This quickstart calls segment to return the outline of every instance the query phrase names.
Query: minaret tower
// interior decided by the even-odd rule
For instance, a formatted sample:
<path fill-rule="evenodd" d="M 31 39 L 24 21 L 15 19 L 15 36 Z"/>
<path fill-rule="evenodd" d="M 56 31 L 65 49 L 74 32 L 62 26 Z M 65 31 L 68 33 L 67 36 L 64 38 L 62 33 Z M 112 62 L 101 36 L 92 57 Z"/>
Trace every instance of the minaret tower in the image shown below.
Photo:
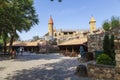
<path fill-rule="evenodd" d="M 53 25 L 54 25 L 52 17 L 50 15 L 50 18 L 48 24 L 48 30 L 49 36 L 53 38 Z"/>
<path fill-rule="evenodd" d="M 96 30 L 96 21 L 93 16 L 92 16 L 89 22 L 90 26 L 90 32 L 94 32 L 92 31 Z"/>

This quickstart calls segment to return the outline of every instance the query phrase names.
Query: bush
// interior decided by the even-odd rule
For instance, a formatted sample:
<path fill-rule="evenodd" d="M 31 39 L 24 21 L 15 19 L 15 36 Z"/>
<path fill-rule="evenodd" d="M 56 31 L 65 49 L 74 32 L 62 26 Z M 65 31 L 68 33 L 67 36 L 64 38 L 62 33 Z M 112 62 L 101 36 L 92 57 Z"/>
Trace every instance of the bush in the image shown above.
<path fill-rule="evenodd" d="M 97 58 L 97 60 L 96 60 L 98 64 L 111 65 L 112 61 L 112 59 L 106 54 L 100 54 Z"/>
<path fill-rule="evenodd" d="M 98 59 L 96 58 L 104 52 L 102 51 L 95 51 L 95 59 Z"/>

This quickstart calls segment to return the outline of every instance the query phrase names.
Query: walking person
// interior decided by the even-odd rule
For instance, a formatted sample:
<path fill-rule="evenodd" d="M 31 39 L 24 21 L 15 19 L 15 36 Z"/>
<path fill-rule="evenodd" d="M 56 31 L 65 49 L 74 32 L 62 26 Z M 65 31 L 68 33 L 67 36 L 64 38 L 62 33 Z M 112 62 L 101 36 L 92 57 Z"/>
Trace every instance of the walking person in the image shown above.
<path fill-rule="evenodd" d="M 23 51 L 24 51 L 23 47 L 20 47 L 20 50 L 19 50 L 21 54 L 22 55 L 23 55 Z"/>
<path fill-rule="evenodd" d="M 16 56 L 20 55 L 19 54 L 19 49 L 20 48 L 16 49 Z"/>

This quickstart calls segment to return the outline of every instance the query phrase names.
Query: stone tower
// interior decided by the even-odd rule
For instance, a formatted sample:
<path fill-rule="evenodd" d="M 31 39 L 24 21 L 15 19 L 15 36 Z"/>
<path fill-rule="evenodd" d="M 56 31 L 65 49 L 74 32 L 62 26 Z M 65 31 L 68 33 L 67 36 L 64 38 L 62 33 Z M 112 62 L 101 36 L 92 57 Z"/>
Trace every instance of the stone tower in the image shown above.
<path fill-rule="evenodd" d="M 50 15 L 50 18 L 48 24 L 48 30 L 49 36 L 53 38 L 53 25 L 54 25 L 52 17 Z"/>
<path fill-rule="evenodd" d="M 89 22 L 90 26 L 90 32 L 94 32 L 92 31 L 96 30 L 96 21 L 93 16 L 92 16 Z"/>

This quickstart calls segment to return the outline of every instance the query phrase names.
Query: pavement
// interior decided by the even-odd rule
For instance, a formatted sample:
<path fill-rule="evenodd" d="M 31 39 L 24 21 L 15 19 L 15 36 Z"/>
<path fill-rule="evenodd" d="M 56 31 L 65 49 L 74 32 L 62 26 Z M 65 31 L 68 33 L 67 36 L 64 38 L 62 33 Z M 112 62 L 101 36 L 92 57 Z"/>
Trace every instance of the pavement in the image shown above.
<path fill-rule="evenodd" d="M 24 55 L 20 55 L 15 58 L 17 59 L 0 59 L 0 80 L 92 80 L 88 78 L 86 78 L 78 77 L 74 74 L 77 66 L 79 65 L 78 57 L 66 57 L 57 53 L 55 54 L 43 54 L 27 53 L 22 54 Z"/>

